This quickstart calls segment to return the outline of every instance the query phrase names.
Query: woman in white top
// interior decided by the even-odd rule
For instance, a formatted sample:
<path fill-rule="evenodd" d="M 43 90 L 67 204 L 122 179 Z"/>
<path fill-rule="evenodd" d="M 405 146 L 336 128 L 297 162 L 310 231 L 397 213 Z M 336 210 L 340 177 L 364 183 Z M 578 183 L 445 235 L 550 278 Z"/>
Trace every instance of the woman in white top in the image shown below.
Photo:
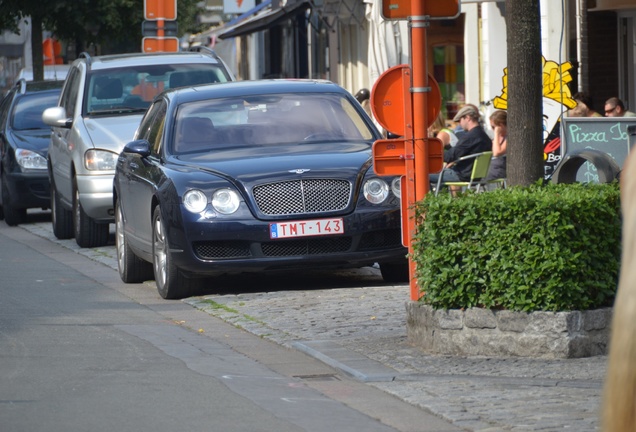
<path fill-rule="evenodd" d="M 429 136 L 439 138 L 443 144 L 444 150 L 455 146 L 458 141 L 458 138 L 454 132 L 450 128 L 446 127 L 445 120 L 442 112 L 440 111 L 437 118 L 433 124 L 429 128 Z"/>

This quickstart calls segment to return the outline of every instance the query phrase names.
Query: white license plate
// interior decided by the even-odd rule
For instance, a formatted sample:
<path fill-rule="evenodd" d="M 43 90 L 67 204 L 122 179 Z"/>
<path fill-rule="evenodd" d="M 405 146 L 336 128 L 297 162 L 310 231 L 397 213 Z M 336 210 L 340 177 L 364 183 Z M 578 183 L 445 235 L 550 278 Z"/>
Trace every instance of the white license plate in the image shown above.
<path fill-rule="evenodd" d="M 293 221 L 274 223 L 270 223 L 270 238 L 274 239 L 285 238 L 303 237 L 308 236 L 319 236 L 340 234 L 344 234 L 344 226 L 342 217 L 332 219 L 324 219 L 297 221 Z"/>

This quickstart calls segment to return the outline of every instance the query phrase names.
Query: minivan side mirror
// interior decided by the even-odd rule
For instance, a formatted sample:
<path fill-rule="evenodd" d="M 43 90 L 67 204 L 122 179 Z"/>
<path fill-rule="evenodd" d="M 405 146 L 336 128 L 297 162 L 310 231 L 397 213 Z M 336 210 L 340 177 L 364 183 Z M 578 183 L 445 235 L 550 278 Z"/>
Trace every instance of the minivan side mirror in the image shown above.
<path fill-rule="evenodd" d="M 64 107 L 56 106 L 44 110 L 42 115 L 42 119 L 44 123 L 50 126 L 56 127 L 69 128 L 72 126 L 72 118 L 68 118 L 66 115 L 66 111 Z"/>

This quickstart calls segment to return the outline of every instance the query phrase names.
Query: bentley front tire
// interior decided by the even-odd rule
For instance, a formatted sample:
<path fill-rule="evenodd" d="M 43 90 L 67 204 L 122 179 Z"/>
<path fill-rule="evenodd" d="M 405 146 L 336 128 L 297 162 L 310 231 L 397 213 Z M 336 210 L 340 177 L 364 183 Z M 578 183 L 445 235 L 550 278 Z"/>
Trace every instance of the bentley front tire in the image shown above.
<path fill-rule="evenodd" d="M 160 207 L 156 206 L 153 212 L 152 224 L 153 258 L 153 266 L 156 285 L 160 296 L 165 299 L 180 299 L 190 296 L 193 289 L 193 281 L 183 276 L 180 270 L 173 264 L 169 244 L 165 223 L 163 221 Z"/>
<path fill-rule="evenodd" d="M 117 199 L 115 211 L 115 230 L 116 228 L 115 238 L 117 257 L 119 275 L 123 282 L 128 283 L 140 283 L 152 278 L 152 265 L 138 257 L 131 249 L 128 243 L 124 229 L 124 224 L 123 217 L 119 201 Z"/>
<path fill-rule="evenodd" d="M 384 281 L 390 283 L 400 283 L 409 281 L 409 264 L 407 259 L 401 261 L 380 263 L 381 276 L 382 275 Z"/>

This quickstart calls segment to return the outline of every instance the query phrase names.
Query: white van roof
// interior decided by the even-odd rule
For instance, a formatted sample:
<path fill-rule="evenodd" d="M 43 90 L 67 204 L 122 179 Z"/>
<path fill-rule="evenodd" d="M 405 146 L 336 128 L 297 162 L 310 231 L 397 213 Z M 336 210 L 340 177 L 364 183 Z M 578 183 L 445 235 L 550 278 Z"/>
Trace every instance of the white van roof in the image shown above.
<path fill-rule="evenodd" d="M 71 66 L 67 64 L 60 64 L 58 65 L 44 65 L 44 80 L 64 80 L 66 77 Z M 18 79 L 24 78 L 27 81 L 33 81 L 33 71 L 32 67 L 24 67 L 20 72 L 17 78 Z"/>

